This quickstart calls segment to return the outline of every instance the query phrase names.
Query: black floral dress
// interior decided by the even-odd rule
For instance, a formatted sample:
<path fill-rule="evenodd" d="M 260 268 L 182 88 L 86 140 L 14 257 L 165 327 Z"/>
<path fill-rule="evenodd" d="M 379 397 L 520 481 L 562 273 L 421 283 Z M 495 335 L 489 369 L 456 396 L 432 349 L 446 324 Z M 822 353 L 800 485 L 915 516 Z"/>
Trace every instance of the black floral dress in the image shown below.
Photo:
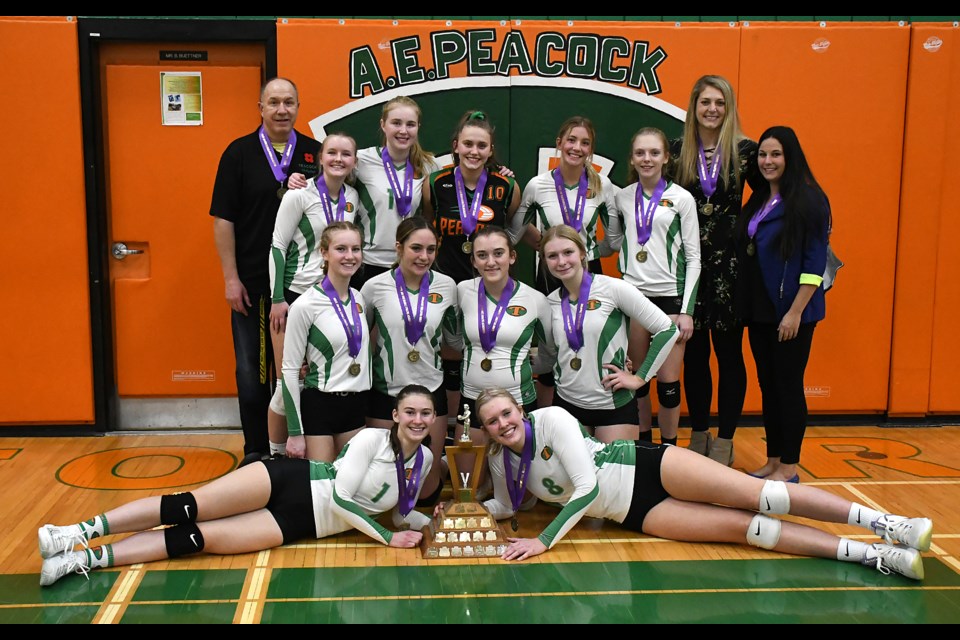
<path fill-rule="evenodd" d="M 701 245 L 701 272 L 694 314 L 694 329 L 733 330 L 741 324 L 734 306 L 734 292 L 738 269 L 738 262 L 735 246 L 735 228 L 742 206 L 742 185 L 747 182 L 753 183 L 759 177 L 757 167 L 757 143 L 745 138 L 739 144 L 741 190 L 736 189 L 732 167 L 726 182 L 720 179 L 715 192 L 708 200 L 714 206 L 711 215 L 704 215 L 702 208 L 708 201 L 697 178 L 692 184 L 683 185 L 693 196 L 697 203 Z M 673 159 L 679 158 L 682 142 L 679 138 L 671 142 L 671 155 Z"/>

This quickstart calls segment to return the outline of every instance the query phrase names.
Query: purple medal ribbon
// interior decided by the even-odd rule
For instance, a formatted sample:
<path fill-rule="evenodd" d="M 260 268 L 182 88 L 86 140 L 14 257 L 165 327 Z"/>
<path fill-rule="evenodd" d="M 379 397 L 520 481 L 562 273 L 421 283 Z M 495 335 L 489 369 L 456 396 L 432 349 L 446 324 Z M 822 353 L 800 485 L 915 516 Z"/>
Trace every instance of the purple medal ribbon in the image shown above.
<path fill-rule="evenodd" d="M 584 270 L 582 277 L 575 315 L 572 310 L 569 298 L 569 292 L 565 287 L 561 288 L 561 306 L 565 332 L 570 347 L 575 353 L 584 345 L 583 330 L 583 323 L 586 309 L 588 305 L 590 288 L 592 283 L 592 275 Z"/>
<path fill-rule="evenodd" d="M 322 289 L 331 301 L 333 307 L 346 333 L 349 353 L 352 358 L 356 358 L 360 351 L 362 340 L 362 326 L 358 309 L 352 291 L 349 292 L 349 306 L 352 311 L 353 321 L 351 325 L 338 294 L 327 276 L 322 280 Z"/>
<path fill-rule="evenodd" d="M 324 178 L 321 173 L 315 180 L 315 187 L 318 193 L 325 216 L 328 224 L 344 220 L 344 214 L 346 207 L 345 187 L 342 184 L 338 196 L 338 201 L 336 215 L 334 216 L 330 199 L 329 191 Z"/>
<path fill-rule="evenodd" d="M 258 132 L 259 139 L 263 150 L 272 171 L 277 181 L 282 183 L 287 177 L 287 172 L 290 166 L 297 140 L 297 136 L 296 131 L 292 130 L 283 152 L 281 161 L 277 162 L 276 152 L 266 134 L 263 126 L 261 126 Z"/>
<path fill-rule="evenodd" d="M 421 447 L 418 445 L 415 462 L 411 470 L 411 475 L 409 481 L 406 480 L 405 468 L 402 453 L 398 454 L 396 459 L 396 463 L 399 493 L 397 506 L 400 513 L 403 517 L 407 516 L 413 508 L 419 488 L 424 454 Z"/>
<path fill-rule="evenodd" d="M 780 203 L 781 199 L 779 194 L 772 198 L 763 206 L 761 210 L 754 214 L 751 218 L 748 224 L 748 236 L 752 239 L 756 235 L 760 222 Z"/>
<path fill-rule="evenodd" d="M 703 193 L 708 199 L 712 196 L 716 189 L 721 163 L 721 155 L 719 147 L 715 150 L 708 170 L 707 165 L 706 156 L 702 142 L 698 143 L 699 153 L 697 168 L 700 182 Z"/>
<path fill-rule="evenodd" d="M 460 217 L 465 235 L 469 237 L 476 230 L 480 208 L 482 204 L 483 196 L 483 191 L 486 185 L 488 175 L 485 168 L 478 179 L 472 202 L 468 207 L 467 203 L 466 188 L 459 166 L 454 169 L 455 187 Z"/>
<path fill-rule="evenodd" d="M 405 281 L 400 268 L 396 268 L 394 275 L 398 297 L 404 321 L 406 337 L 410 345 L 416 345 L 424 332 L 427 316 L 427 304 L 429 296 L 429 287 L 430 279 L 429 274 L 424 274 L 421 280 L 415 314 L 408 295 Z"/>
<path fill-rule="evenodd" d="M 505 449 L 503 457 L 505 470 L 506 482 L 512 504 L 512 508 L 515 514 L 522 503 L 525 489 L 526 479 L 530 469 L 533 455 L 533 448 L 532 425 L 528 419 L 523 419 L 525 439 L 516 478 L 514 479 L 510 454 Z"/>
<path fill-rule="evenodd" d="M 642 186 L 638 181 L 635 197 L 635 216 L 637 228 L 638 243 L 642 246 L 648 242 L 651 235 L 654 215 L 660 200 L 667 186 L 666 182 L 662 177 L 657 184 L 646 208 L 643 207 L 643 190 Z"/>
<path fill-rule="evenodd" d="M 395 197 L 397 211 L 401 218 L 405 218 L 410 213 L 413 193 L 413 185 L 414 169 L 409 157 L 406 162 L 405 175 L 403 187 L 401 190 L 398 176 L 392 160 L 386 147 L 383 147 L 381 154 L 382 163 L 389 183 Z"/>
<path fill-rule="evenodd" d="M 569 204 L 566 193 L 566 189 L 563 180 L 560 169 L 554 169 L 554 179 L 556 192 L 564 223 L 574 228 L 577 232 L 581 232 L 588 188 L 587 172 L 584 170 L 580 178 L 573 212 L 570 211 Z"/>
<path fill-rule="evenodd" d="M 484 351 L 488 353 L 494 348 L 498 331 L 510 300 L 515 290 L 515 284 L 513 280 L 508 278 L 507 284 L 498 301 L 492 316 L 488 323 L 486 293 L 483 280 L 479 281 L 478 296 L 479 330 L 481 345 Z"/>

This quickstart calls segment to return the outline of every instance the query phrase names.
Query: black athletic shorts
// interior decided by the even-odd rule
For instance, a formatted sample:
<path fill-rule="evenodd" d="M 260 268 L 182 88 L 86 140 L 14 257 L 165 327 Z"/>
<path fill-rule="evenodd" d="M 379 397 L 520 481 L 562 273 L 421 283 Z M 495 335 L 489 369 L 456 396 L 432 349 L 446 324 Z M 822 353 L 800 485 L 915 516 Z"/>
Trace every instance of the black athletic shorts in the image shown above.
<path fill-rule="evenodd" d="M 561 397 L 556 391 L 552 405 L 564 408 L 579 421 L 582 425 L 593 428 L 624 424 L 639 426 L 639 414 L 635 396 L 622 407 L 613 409 L 584 409 L 573 404 Z"/>
<path fill-rule="evenodd" d="M 332 436 L 364 427 L 369 395 L 369 391 L 355 392 L 323 392 L 316 389 L 305 388 L 301 393 L 301 412 L 303 434 L 311 436 Z"/>
<path fill-rule="evenodd" d="M 266 508 L 273 516 L 283 534 L 283 545 L 309 538 L 316 539 L 316 526 L 314 518 L 310 478 L 310 460 L 281 458 L 262 461 L 269 474 L 271 485 L 271 492 Z"/>
<path fill-rule="evenodd" d="M 643 532 L 643 522 L 649 511 L 670 496 L 664 488 L 661 479 L 660 470 L 665 449 L 672 445 L 654 444 L 636 440 L 636 455 L 635 478 L 630 509 L 622 524 L 626 528 L 634 531 Z"/>

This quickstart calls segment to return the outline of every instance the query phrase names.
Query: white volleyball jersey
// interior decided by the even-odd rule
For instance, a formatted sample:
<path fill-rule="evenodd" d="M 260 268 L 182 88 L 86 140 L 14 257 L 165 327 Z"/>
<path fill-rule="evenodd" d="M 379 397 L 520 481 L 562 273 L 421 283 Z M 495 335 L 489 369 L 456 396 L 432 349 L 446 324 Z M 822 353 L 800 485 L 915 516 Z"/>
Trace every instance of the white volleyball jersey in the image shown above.
<path fill-rule="evenodd" d="M 457 286 L 451 277 L 433 271 L 429 272 L 430 284 L 424 333 L 414 345 L 407 340 L 404 318 L 396 286 L 395 268 L 366 281 L 361 291 L 365 304 L 368 327 L 377 330 L 376 344 L 373 350 L 373 389 L 393 397 L 405 386 L 412 383 L 421 384 L 431 390 L 439 389 L 443 381 L 440 350 L 444 328 L 449 332 L 456 332 Z M 411 311 L 416 313 L 419 290 L 406 289 Z M 411 352 L 416 352 L 415 360 L 410 358 Z"/>
<path fill-rule="evenodd" d="M 639 322 L 652 336 L 651 346 L 645 359 L 636 370 L 637 375 L 648 381 L 657 371 L 669 354 L 679 334 L 677 328 L 663 312 L 624 280 L 594 274 L 583 322 L 583 345 L 576 353 L 571 347 L 566 333 L 560 293 L 562 289 L 554 290 L 547 298 L 551 308 L 552 334 L 559 348 L 555 371 L 556 390 L 565 400 L 583 409 L 602 410 L 619 408 L 632 401 L 634 392 L 627 389 L 612 391 L 604 388 L 601 379 L 610 372 L 602 366 L 608 363 L 624 369 L 628 348 L 629 322 Z M 570 304 L 571 316 L 576 317 L 576 304 Z M 579 371 L 570 365 L 574 358 L 578 359 Z"/>
<path fill-rule="evenodd" d="M 280 205 L 274 229 L 269 266 L 269 272 L 273 303 L 283 302 L 285 288 L 300 295 L 310 287 L 323 279 L 322 260 L 320 249 L 320 237 L 328 222 L 315 182 L 323 177 L 308 179 L 306 189 L 287 190 Z M 344 185 L 344 197 L 346 202 L 343 220 L 354 223 L 358 211 L 358 192 L 349 185 Z M 330 206 L 334 217 L 339 204 L 338 194 L 331 194 Z"/>

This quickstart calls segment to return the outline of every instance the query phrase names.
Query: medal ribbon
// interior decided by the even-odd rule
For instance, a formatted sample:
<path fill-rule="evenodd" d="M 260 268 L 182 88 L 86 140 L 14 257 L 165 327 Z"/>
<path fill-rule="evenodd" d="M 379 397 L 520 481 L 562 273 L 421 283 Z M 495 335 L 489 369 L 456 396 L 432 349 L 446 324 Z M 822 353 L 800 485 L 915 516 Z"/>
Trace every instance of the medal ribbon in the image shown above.
<path fill-rule="evenodd" d="M 282 183 L 287 177 L 287 173 L 291 163 L 297 140 L 297 133 L 292 129 L 290 135 L 283 152 L 281 162 L 277 161 L 276 152 L 266 134 L 264 127 L 261 125 L 258 134 L 261 145 L 274 176 L 277 181 Z"/>
<path fill-rule="evenodd" d="M 515 479 L 513 473 L 510 452 L 505 449 L 503 458 L 504 462 L 506 481 L 514 513 L 519 509 L 523 499 L 525 488 L 526 479 L 530 469 L 533 455 L 533 440 L 531 423 L 526 417 L 523 421 L 524 425 L 525 439 L 517 473 Z"/>
<path fill-rule="evenodd" d="M 648 242 L 651 235 L 654 215 L 660 200 L 666 188 L 667 184 L 662 177 L 657 184 L 646 208 L 643 207 L 643 190 L 642 186 L 638 181 L 635 197 L 635 216 L 637 228 L 638 243 L 642 246 Z"/>
<path fill-rule="evenodd" d="M 583 330 L 583 325 L 585 313 L 589 300 L 589 294 L 592 281 L 592 277 L 590 273 L 584 270 L 580 287 L 580 291 L 575 313 L 571 309 L 569 294 L 565 287 L 561 288 L 561 306 L 565 333 L 570 347 L 575 353 L 584 345 Z"/>
<path fill-rule="evenodd" d="M 565 187 L 560 169 L 559 168 L 554 171 L 554 179 L 557 196 L 563 219 L 566 224 L 572 227 L 578 232 L 582 231 L 584 213 L 587 196 L 588 188 L 587 172 L 584 170 L 579 180 L 578 189 L 573 212 L 570 209 Z"/>
<path fill-rule="evenodd" d="M 397 506 L 400 513 L 403 517 L 407 516 L 413 508 L 419 488 L 423 459 L 423 454 L 422 447 L 418 446 L 414 463 L 409 481 L 406 480 L 405 467 L 402 452 L 396 456 L 396 464 L 398 483 L 398 489 L 399 493 Z"/>
<path fill-rule="evenodd" d="M 515 282 L 508 277 L 507 284 L 498 301 L 493 314 L 488 321 L 486 293 L 482 278 L 479 283 L 478 296 L 479 331 L 482 349 L 488 353 L 494 348 L 498 331 L 510 300 L 515 290 Z"/>
<path fill-rule="evenodd" d="M 395 195 L 396 205 L 397 211 L 401 218 L 405 218 L 410 212 L 412 202 L 414 169 L 409 157 L 406 161 L 405 174 L 403 188 L 401 188 L 397 173 L 389 154 L 388 150 L 385 146 L 381 153 L 382 162 L 389 184 Z"/>
<path fill-rule="evenodd" d="M 761 209 L 752 216 L 748 224 L 748 235 L 752 240 L 757 232 L 760 222 L 780 203 L 781 199 L 779 194 L 768 200 Z"/>
<path fill-rule="evenodd" d="M 315 186 L 318 193 L 325 216 L 328 224 L 344 220 L 344 214 L 346 207 L 345 187 L 342 184 L 338 196 L 338 201 L 336 215 L 334 216 L 331 203 L 330 194 L 322 173 L 315 180 Z"/>
<path fill-rule="evenodd" d="M 416 345 L 423 334 L 426 325 L 430 278 L 428 274 L 424 274 L 421 280 L 415 314 L 407 291 L 406 284 L 400 268 L 397 267 L 394 274 L 397 292 L 404 322 L 406 337 L 410 345 Z"/>
<path fill-rule="evenodd" d="M 359 312 L 352 291 L 349 292 L 349 306 L 352 311 L 353 323 L 351 324 L 337 292 L 326 275 L 322 282 L 322 289 L 329 299 L 346 333 L 349 353 L 352 358 L 356 358 L 360 351 L 362 340 L 362 327 Z"/>
<path fill-rule="evenodd" d="M 488 175 L 486 169 L 483 170 L 478 180 L 472 201 L 468 207 L 467 200 L 466 189 L 459 165 L 454 171 L 456 193 L 460 217 L 465 235 L 469 238 L 476 229 L 478 220 L 479 211 L 482 204 L 483 196 L 483 191 L 486 185 Z"/>
<path fill-rule="evenodd" d="M 698 145 L 699 149 L 697 169 L 702 190 L 706 197 L 710 198 L 716 190 L 721 162 L 721 153 L 718 145 L 713 155 L 708 170 L 705 152 L 701 141 Z"/>

